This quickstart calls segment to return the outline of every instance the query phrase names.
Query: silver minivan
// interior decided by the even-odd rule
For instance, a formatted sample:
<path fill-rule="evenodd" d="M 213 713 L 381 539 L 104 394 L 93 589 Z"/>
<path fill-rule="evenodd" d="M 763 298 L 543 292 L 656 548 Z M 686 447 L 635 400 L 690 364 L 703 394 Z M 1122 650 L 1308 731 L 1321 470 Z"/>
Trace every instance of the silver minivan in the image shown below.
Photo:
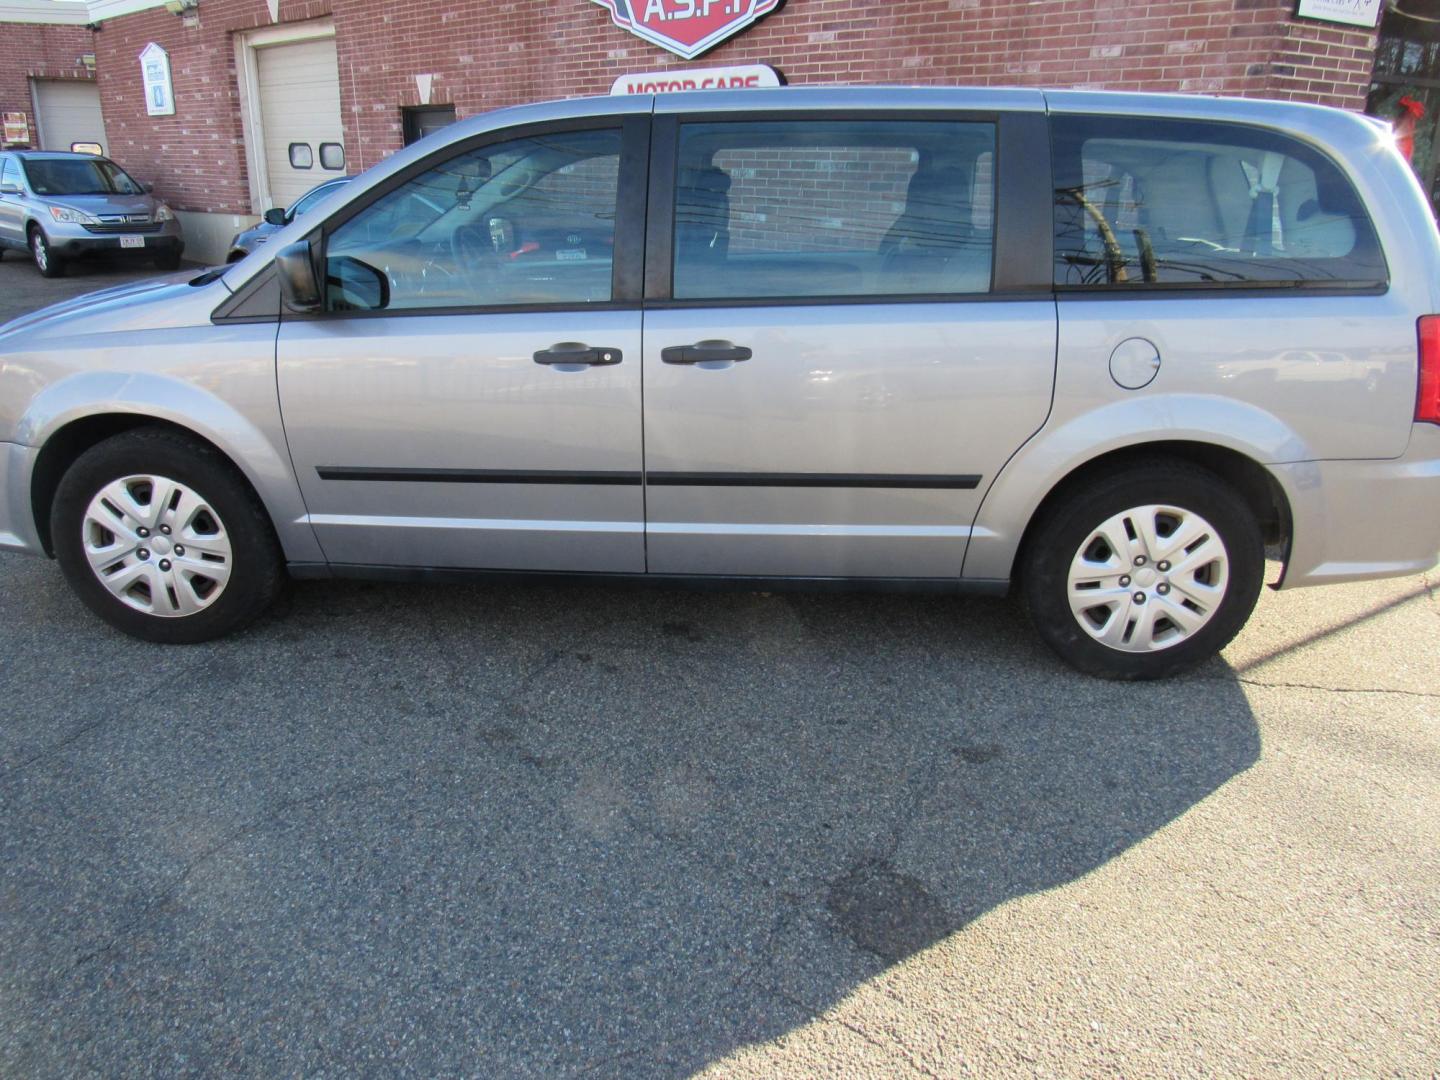
<path fill-rule="evenodd" d="M 1040 90 L 789 89 L 574 100 L 498 111 L 447 128 L 369 170 L 238 264 L 92 294 L 13 321 L 0 332 L 0 547 L 53 555 L 83 602 L 119 629 L 158 642 L 195 642 L 230 632 L 260 613 L 289 576 L 430 578 L 535 574 L 737 584 L 1019 592 L 1041 637 L 1078 669 L 1115 678 L 1158 678 L 1215 654 L 1244 624 L 1264 582 L 1267 544 L 1283 556 L 1282 588 L 1422 572 L 1440 554 L 1440 315 L 1440 242 L 1424 196 L 1384 126 L 1337 110 L 1270 102 Z"/>

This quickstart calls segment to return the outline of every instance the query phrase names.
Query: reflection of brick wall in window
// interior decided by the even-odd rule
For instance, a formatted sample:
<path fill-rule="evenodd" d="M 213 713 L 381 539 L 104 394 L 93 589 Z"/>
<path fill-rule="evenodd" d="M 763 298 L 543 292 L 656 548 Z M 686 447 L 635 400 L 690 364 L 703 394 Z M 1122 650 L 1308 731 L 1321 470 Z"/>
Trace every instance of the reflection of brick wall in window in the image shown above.
<path fill-rule="evenodd" d="M 561 167 L 538 180 L 521 198 L 527 207 L 537 211 L 551 222 L 574 222 L 577 227 L 594 224 L 598 220 L 604 220 L 613 228 L 618 178 L 619 159 L 615 154 L 588 158 Z"/>
<path fill-rule="evenodd" d="M 973 187 L 971 224 L 977 233 L 988 233 L 993 229 L 994 190 L 993 151 L 986 151 L 976 158 Z"/>
<path fill-rule="evenodd" d="M 875 251 L 904 208 L 909 180 L 917 168 L 918 155 L 909 149 L 868 147 L 764 148 L 721 149 L 713 163 L 730 176 L 730 254 L 764 252 Z"/>

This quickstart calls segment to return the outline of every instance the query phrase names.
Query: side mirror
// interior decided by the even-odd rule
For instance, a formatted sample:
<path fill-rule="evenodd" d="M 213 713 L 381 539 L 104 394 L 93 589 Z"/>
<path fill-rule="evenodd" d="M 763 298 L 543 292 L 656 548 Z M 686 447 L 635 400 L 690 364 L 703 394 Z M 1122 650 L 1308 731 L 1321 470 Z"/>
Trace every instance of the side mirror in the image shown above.
<path fill-rule="evenodd" d="M 331 297 L 333 310 L 377 311 L 388 308 L 390 300 L 390 283 L 386 272 L 353 257 L 344 255 L 328 259 L 325 271 L 327 291 Z"/>
<path fill-rule="evenodd" d="M 289 310 L 300 313 L 319 311 L 322 303 L 320 288 L 311 257 L 310 243 L 304 240 L 288 245 L 277 252 L 274 261 L 284 303 Z"/>
<path fill-rule="evenodd" d="M 264 212 L 263 218 L 264 222 L 276 226 L 282 226 L 287 224 L 286 211 L 284 207 L 273 207 Z"/>
<path fill-rule="evenodd" d="M 154 184 L 151 182 L 144 182 L 139 185 L 145 194 L 153 193 L 154 189 Z"/>
<path fill-rule="evenodd" d="M 7 182 L 0 185 L 0 194 L 9 195 L 15 195 L 22 194 L 19 185 L 13 182 Z"/>

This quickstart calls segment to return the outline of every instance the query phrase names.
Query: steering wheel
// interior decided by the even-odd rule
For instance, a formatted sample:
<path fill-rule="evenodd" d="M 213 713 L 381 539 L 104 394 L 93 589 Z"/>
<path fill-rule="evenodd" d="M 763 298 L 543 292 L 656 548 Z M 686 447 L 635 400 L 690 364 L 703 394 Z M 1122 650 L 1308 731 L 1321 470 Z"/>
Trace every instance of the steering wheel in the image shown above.
<path fill-rule="evenodd" d="M 482 283 L 492 281 L 498 267 L 498 259 L 488 231 L 474 224 L 457 227 L 451 236 L 450 247 L 456 269 L 473 283 Z"/>

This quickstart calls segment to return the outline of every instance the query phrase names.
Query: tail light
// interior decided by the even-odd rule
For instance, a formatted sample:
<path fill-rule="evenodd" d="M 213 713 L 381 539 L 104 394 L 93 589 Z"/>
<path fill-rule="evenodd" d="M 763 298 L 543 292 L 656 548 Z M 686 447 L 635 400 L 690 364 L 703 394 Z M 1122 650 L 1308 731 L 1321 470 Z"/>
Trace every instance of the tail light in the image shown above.
<path fill-rule="evenodd" d="M 1425 315 L 1418 320 L 1419 353 L 1419 373 L 1415 420 L 1440 424 L 1440 315 Z"/>

